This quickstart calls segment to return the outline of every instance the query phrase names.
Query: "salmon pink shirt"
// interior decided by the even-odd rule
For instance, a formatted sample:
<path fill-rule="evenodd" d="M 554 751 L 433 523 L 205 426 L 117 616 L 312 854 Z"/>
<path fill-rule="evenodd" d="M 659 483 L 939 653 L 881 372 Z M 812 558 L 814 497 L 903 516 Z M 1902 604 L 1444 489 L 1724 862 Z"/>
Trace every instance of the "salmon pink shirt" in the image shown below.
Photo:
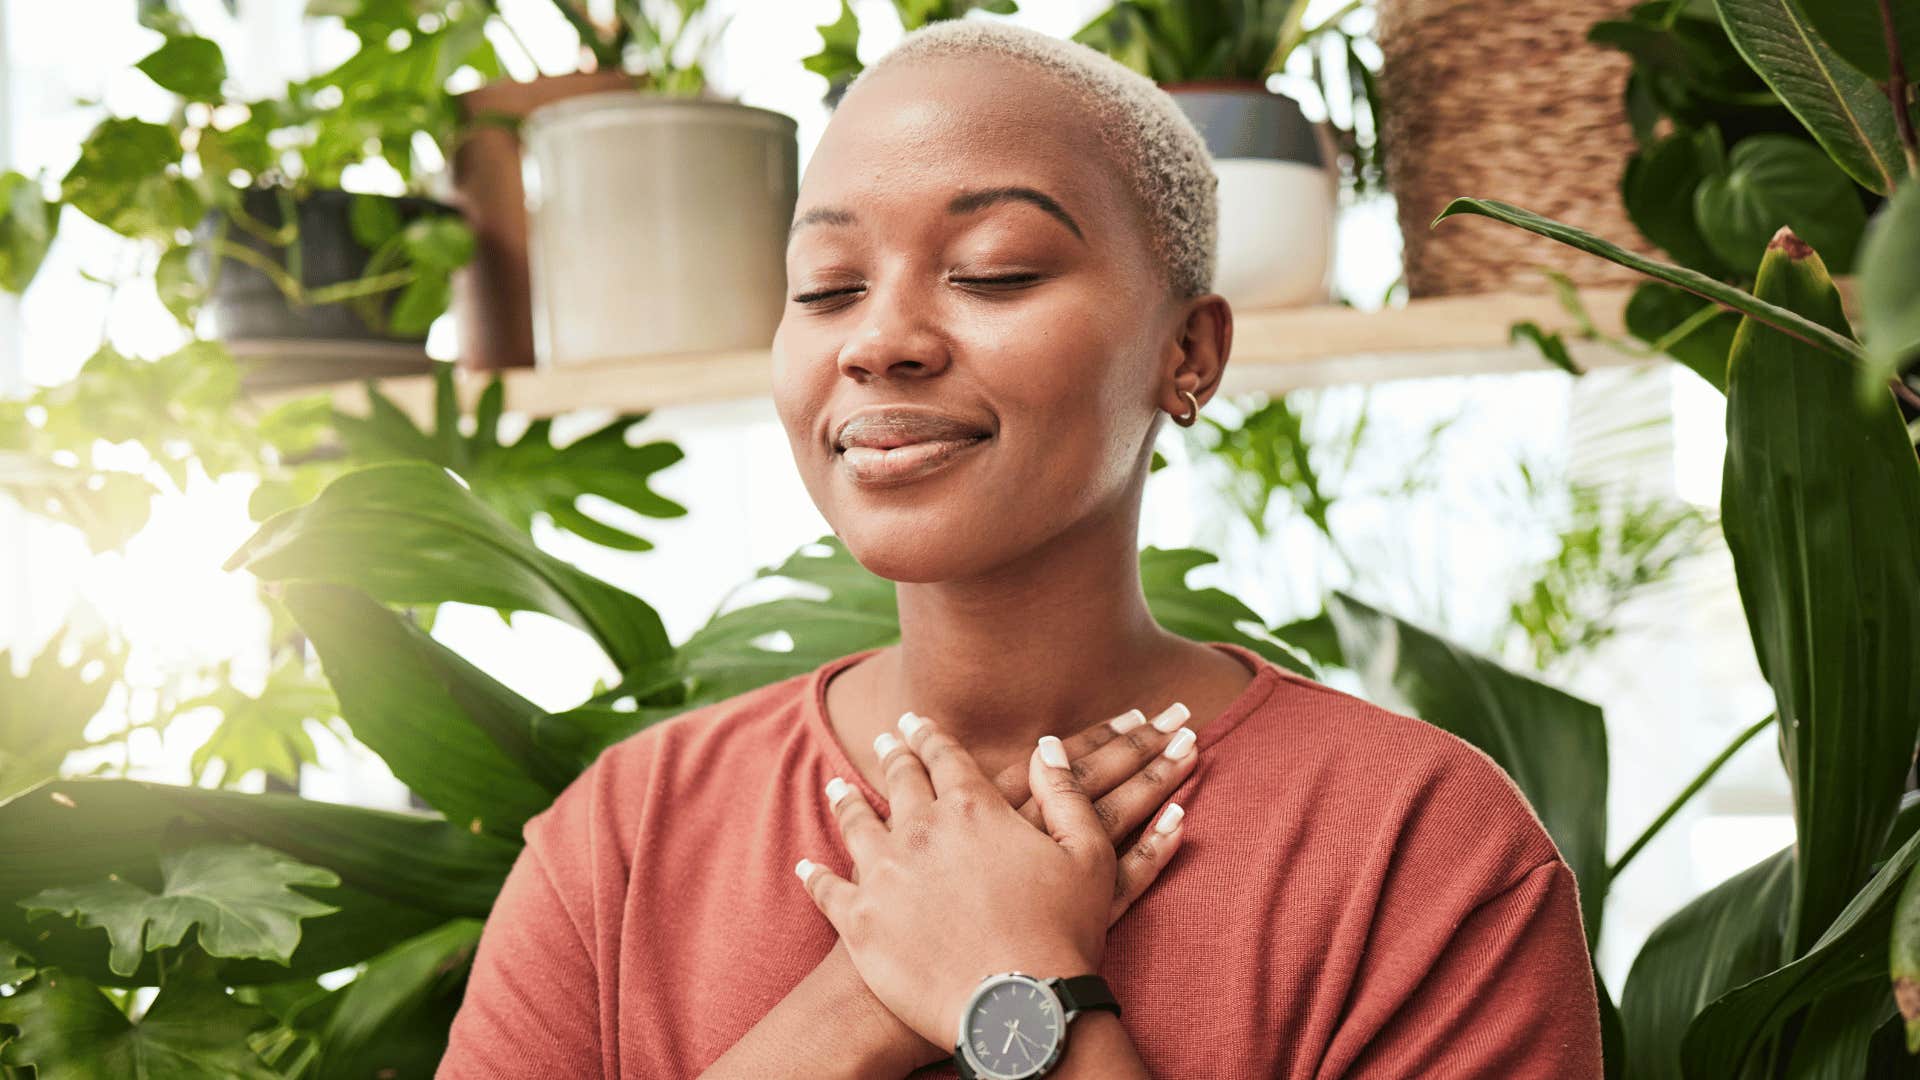
<path fill-rule="evenodd" d="M 1211 642 L 1250 668 L 1254 678 L 1222 714 L 1198 727 L 1199 765 L 1172 797 L 1186 808 L 1184 843 L 1160 876 L 1110 930 L 1102 972 L 1123 1008 L 1121 1020 L 1152 1076 L 1174 1080 L 1435 1076 L 1581 1080 L 1602 1075 L 1595 986 L 1571 872 L 1512 782 L 1487 756 L 1452 735 L 1298 676 L 1235 643 Z M 803 855 L 848 875 L 852 865 L 822 791 L 833 775 L 854 782 L 884 817 L 888 808 L 840 746 L 824 711 L 827 681 L 877 648 L 653 725 L 610 748 L 524 829 L 526 842 L 487 921 L 438 1077 L 669 1080 L 698 1076 L 769 1012 L 833 947 L 837 935 L 792 871 Z M 945 1061 L 914 1073 L 915 1079 L 958 1076 Z"/>

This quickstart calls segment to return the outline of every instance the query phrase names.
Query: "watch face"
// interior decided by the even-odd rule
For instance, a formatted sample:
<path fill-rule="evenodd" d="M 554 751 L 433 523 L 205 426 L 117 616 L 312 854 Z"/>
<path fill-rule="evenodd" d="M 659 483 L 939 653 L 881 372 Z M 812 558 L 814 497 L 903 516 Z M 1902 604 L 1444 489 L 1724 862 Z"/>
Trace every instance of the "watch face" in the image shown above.
<path fill-rule="evenodd" d="M 990 1080 L 1005 1080 L 1031 1076 L 1058 1056 L 1062 1040 L 1062 1014 L 1059 1000 L 1050 988 L 1027 976 L 1004 976 L 979 988 L 966 1014 L 965 1039 L 977 1071 Z"/>

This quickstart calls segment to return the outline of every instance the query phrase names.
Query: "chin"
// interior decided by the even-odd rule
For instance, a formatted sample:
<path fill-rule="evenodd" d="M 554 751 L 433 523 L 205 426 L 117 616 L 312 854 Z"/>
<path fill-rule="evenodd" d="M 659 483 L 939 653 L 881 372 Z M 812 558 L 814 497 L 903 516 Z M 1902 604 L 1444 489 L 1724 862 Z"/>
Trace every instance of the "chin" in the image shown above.
<path fill-rule="evenodd" d="M 974 576 L 995 561 L 987 549 L 987 540 L 972 528 L 947 526 L 923 510 L 901 509 L 896 512 L 867 509 L 833 518 L 835 532 L 850 554 L 865 570 L 885 579 L 902 583 L 929 583 Z"/>

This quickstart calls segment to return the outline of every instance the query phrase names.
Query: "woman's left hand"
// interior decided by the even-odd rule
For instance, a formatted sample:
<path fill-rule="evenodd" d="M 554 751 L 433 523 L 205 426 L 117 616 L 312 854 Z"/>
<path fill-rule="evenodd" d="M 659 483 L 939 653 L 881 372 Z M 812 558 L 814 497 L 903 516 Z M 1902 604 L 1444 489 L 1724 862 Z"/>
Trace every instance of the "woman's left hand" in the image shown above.
<path fill-rule="evenodd" d="M 906 745 L 890 750 L 882 760 L 891 815 L 884 823 L 852 784 L 837 792 L 836 818 L 855 864 L 856 884 L 806 859 L 796 868 L 817 905 L 838 931 L 867 986 L 897 1016 L 935 1046 L 952 1046 L 958 1038 L 961 1010 L 981 980 L 992 973 L 1017 969 L 1043 979 L 1099 972 L 1118 875 L 1115 845 L 1071 769 L 1047 764 L 1040 752 L 1054 738 L 1045 737 L 1030 758 L 1031 791 L 1043 810 L 1046 831 L 1037 829 L 1008 803 L 962 745 L 924 719 L 917 729 L 903 716 Z"/>

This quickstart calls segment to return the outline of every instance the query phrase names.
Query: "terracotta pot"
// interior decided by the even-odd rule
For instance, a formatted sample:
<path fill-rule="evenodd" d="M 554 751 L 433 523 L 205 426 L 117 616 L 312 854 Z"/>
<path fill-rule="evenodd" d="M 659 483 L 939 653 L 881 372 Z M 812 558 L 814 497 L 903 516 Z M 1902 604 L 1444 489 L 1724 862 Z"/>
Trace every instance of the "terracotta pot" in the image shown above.
<path fill-rule="evenodd" d="M 477 238 L 474 260 L 453 277 L 460 366 L 474 371 L 533 366 L 534 354 L 528 258 L 528 232 L 522 176 L 522 150 L 518 126 L 533 110 L 556 101 L 582 95 L 631 88 L 637 80 L 621 71 L 604 71 L 543 77 L 525 83 L 501 79 L 456 97 L 465 125 L 452 161 L 453 201 L 464 213 Z"/>

